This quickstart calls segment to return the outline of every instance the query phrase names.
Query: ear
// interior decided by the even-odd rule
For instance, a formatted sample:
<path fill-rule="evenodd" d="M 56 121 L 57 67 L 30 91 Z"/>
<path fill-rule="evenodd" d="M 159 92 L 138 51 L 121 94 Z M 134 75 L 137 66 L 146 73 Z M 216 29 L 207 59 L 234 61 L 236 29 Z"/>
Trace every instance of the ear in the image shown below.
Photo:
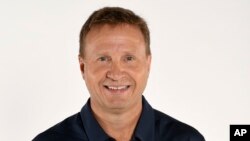
<path fill-rule="evenodd" d="M 153 56 L 149 55 L 147 57 L 147 64 L 148 70 L 150 73 L 151 61 L 152 57 Z"/>
<path fill-rule="evenodd" d="M 84 80 L 84 60 L 82 56 L 80 55 L 78 55 L 79 64 L 81 72 L 83 78 Z"/>

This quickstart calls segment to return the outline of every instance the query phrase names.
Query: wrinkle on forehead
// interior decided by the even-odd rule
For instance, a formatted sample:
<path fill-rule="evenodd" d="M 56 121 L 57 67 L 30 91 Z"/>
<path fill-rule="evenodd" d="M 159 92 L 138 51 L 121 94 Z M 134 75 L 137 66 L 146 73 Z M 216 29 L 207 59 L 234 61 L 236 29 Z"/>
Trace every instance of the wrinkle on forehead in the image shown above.
<path fill-rule="evenodd" d="M 105 37 L 109 37 L 109 36 L 113 38 L 113 40 L 117 40 L 122 39 L 124 38 L 124 34 L 128 33 L 132 36 L 134 37 L 137 36 L 137 38 L 133 38 L 133 41 L 136 41 L 137 39 L 137 42 L 144 41 L 143 35 L 139 29 L 139 28 L 133 25 L 124 24 L 116 25 L 112 25 L 106 24 L 104 25 L 97 25 L 92 28 L 89 32 L 86 38 L 86 41 L 87 43 L 92 41 L 93 40 L 97 41 Z M 100 33 L 109 33 L 105 35 L 107 36 L 102 36 L 104 35 Z M 126 39 L 131 40 L 131 38 L 128 38 Z M 90 37 L 92 38 L 89 38 Z"/>
<path fill-rule="evenodd" d="M 97 26 L 91 30 L 88 34 L 86 38 L 86 46 L 89 50 L 93 50 L 89 52 L 91 52 L 96 49 L 98 48 L 98 51 L 102 50 L 105 51 L 105 49 L 112 47 L 112 52 L 123 51 L 136 51 L 138 47 L 140 48 L 142 47 L 146 49 L 144 39 L 142 34 L 138 27 L 131 25 L 126 24 L 120 25 L 107 25 Z"/>

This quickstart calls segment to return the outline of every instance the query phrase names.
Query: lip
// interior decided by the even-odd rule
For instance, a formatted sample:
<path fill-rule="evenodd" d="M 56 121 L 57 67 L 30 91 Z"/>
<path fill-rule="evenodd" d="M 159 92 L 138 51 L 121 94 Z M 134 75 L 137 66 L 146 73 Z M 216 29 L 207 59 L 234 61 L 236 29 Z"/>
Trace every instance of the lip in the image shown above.
<path fill-rule="evenodd" d="M 104 85 L 104 89 L 107 91 L 109 92 L 107 93 L 113 94 L 117 94 L 115 95 L 120 94 L 125 94 L 126 92 L 127 91 L 128 91 L 131 86 L 129 85 L 118 85 L 120 86 L 114 85 Z"/>

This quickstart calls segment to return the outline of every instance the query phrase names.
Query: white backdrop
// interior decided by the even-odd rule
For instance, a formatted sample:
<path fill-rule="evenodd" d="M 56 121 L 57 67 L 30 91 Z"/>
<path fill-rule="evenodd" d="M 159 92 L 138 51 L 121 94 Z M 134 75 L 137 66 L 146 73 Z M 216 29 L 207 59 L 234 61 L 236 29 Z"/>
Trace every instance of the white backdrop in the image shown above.
<path fill-rule="evenodd" d="M 250 124 L 250 0 L 244 0 L 165 0 L 125 0 L 62 0 L 58 1 L 44 0 L 11 0 L 5 1 L 1 0 L 0 5 L 0 106 L 0 141 L 25 141 L 30 140 L 39 133 L 80 110 L 85 103 L 89 95 L 80 74 L 77 57 L 78 53 L 78 39 L 79 31 L 89 15 L 95 10 L 105 6 L 119 6 L 130 9 L 145 18 L 149 25 L 151 32 L 151 45 L 153 56 L 151 73 L 147 87 L 144 94 L 152 106 L 180 120 L 193 126 L 203 134 L 207 141 L 229 141 L 229 124 Z"/>

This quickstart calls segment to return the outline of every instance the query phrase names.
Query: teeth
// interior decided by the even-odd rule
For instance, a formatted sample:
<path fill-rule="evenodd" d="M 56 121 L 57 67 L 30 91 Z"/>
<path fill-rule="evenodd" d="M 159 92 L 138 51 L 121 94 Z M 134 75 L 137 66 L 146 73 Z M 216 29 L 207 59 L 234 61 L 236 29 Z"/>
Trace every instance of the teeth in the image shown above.
<path fill-rule="evenodd" d="M 126 89 L 128 87 L 126 86 L 120 86 L 116 87 L 112 86 L 108 86 L 109 89 L 116 90 Z"/>

